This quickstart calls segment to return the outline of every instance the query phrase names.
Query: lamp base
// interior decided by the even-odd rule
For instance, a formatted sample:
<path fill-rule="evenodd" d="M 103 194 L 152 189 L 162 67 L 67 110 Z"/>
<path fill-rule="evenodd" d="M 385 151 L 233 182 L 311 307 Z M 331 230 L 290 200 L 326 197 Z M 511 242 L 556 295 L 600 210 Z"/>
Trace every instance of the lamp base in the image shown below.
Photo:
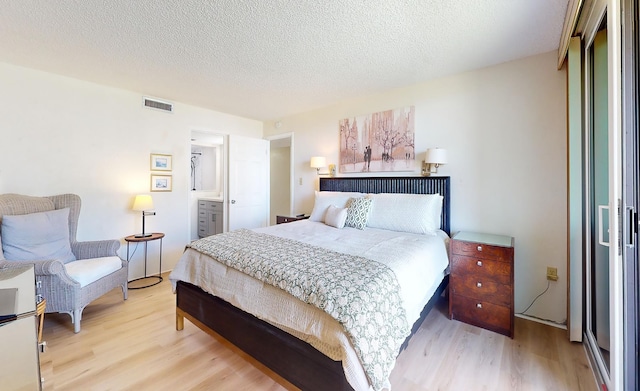
<path fill-rule="evenodd" d="M 151 237 L 153 235 L 150 233 L 143 233 L 141 234 L 135 234 L 134 237 L 137 238 Z"/>

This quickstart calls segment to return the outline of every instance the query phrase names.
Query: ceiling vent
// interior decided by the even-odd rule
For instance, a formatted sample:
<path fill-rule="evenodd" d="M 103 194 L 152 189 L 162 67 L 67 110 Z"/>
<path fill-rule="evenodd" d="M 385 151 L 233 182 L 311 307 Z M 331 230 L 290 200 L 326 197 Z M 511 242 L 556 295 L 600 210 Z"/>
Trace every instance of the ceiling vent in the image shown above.
<path fill-rule="evenodd" d="M 173 104 L 168 102 L 161 101 L 156 99 L 152 99 L 147 97 L 143 97 L 143 104 L 145 107 L 163 111 L 168 112 L 173 112 Z"/>

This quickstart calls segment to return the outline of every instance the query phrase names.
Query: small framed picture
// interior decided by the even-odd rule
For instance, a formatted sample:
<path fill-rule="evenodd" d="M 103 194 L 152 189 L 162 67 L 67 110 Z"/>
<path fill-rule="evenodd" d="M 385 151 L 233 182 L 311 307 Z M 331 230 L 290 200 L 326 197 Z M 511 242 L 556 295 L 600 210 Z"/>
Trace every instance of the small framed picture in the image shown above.
<path fill-rule="evenodd" d="M 153 192 L 162 192 L 160 191 L 168 192 L 172 191 L 172 175 L 155 175 L 151 174 L 151 186 L 150 190 Z"/>
<path fill-rule="evenodd" d="M 156 154 L 151 154 L 150 163 L 151 161 L 151 171 L 172 171 L 172 155 Z"/>

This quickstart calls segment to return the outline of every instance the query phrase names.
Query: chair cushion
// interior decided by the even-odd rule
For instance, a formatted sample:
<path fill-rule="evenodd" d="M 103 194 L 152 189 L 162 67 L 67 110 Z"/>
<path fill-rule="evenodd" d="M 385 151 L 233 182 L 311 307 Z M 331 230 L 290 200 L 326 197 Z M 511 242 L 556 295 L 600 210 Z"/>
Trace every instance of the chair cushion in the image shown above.
<path fill-rule="evenodd" d="M 92 258 L 74 261 L 65 264 L 64 266 L 68 275 L 76 281 L 80 283 L 81 287 L 86 286 L 118 270 L 122 267 L 122 260 L 117 256 L 112 256 L 108 257 Z"/>
<path fill-rule="evenodd" d="M 15 261 L 46 260 L 56 259 L 66 263 L 76 259 L 70 248 L 69 229 L 69 208 L 21 215 L 7 215 L 3 216 L 1 229 L 2 247 L 5 259 Z"/>

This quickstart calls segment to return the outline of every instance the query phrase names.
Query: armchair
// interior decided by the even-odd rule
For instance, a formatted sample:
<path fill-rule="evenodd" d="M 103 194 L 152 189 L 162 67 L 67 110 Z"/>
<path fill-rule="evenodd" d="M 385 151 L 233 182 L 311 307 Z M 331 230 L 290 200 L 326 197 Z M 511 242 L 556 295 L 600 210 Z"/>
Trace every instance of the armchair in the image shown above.
<path fill-rule="evenodd" d="M 1 223 L 4 216 L 26 215 L 69 208 L 68 222 L 70 249 L 76 259 L 66 263 L 58 259 L 49 259 L 19 260 L 6 259 L 2 250 L 9 243 L 0 244 L 0 268 L 13 267 L 26 263 L 34 264 L 36 277 L 41 284 L 40 294 L 47 300 L 46 313 L 58 312 L 70 314 L 75 333 L 80 332 L 80 324 L 83 310 L 89 303 L 120 285 L 125 301 L 127 296 L 128 263 L 116 255 L 121 243 L 117 240 L 110 240 L 78 242 L 76 236 L 81 203 L 80 196 L 73 194 L 67 194 L 45 197 L 35 197 L 16 194 L 1 194 L 0 199 L 0 228 L 5 225 Z"/>

